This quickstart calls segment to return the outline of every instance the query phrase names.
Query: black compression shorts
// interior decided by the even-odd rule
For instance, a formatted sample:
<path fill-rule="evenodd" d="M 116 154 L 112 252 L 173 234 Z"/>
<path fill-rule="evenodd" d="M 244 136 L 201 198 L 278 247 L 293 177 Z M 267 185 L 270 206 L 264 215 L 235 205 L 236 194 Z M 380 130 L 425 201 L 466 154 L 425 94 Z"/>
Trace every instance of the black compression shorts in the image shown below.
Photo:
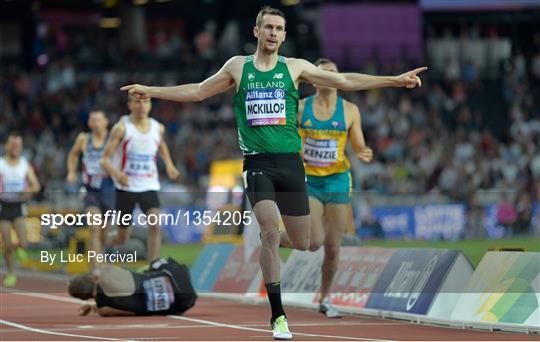
<path fill-rule="evenodd" d="M 26 204 L 19 202 L 12 203 L 10 202 L 0 201 L 0 220 L 10 221 L 14 221 L 16 219 L 20 217 L 26 217 Z"/>
<path fill-rule="evenodd" d="M 285 154 L 267 154 L 245 155 L 243 168 L 246 192 L 253 208 L 260 200 L 272 200 L 276 203 L 282 215 L 299 216 L 307 215 L 310 213 L 304 166 L 301 157 L 298 153 L 289 153 Z"/>
<path fill-rule="evenodd" d="M 149 210 L 155 208 L 160 209 L 160 203 L 157 191 L 135 192 L 130 192 L 116 189 L 116 198 L 115 200 L 116 210 L 121 212 L 122 215 L 128 214 L 132 214 L 134 208 L 137 203 L 140 208 L 143 213 L 147 214 Z M 120 226 L 120 228 L 126 228 L 130 226 Z"/>

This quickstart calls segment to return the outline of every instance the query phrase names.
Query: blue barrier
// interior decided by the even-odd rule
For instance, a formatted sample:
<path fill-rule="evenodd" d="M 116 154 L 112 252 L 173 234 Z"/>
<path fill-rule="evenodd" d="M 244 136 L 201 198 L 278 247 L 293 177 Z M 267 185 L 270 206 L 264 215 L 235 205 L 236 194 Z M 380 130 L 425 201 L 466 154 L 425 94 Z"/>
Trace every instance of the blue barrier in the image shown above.
<path fill-rule="evenodd" d="M 454 250 L 414 249 L 399 249 L 392 256 L 379 278 L 366 305 L 366 308 L 426 315 L 445 278 L 450 268 L 460 252 Z"/>
<path fill-rule="evenodd" d="M 203 292 L 210 292 L 213 288 L 216 281 L 222 269 L 236 246 L 232 244 L 207 244 L 200 253 L 195 263 L 190 269 L 193 285 L 196 291 Z"/>

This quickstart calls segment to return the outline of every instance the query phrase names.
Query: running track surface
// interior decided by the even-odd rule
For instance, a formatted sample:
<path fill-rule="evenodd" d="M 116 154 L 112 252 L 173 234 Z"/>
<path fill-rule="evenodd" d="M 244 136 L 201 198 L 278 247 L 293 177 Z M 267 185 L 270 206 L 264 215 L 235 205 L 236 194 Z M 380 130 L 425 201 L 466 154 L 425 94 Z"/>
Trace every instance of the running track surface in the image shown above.
<path fill-rule="evenodd" d="M 84 317 L 78 316 L 79 301 L 68 296 L 65 289 L 66 280 L 38 274 L 34 275 L 27 274 L 20 277 L 16 289 L 0 289 L 0 340 L 26 340 L 30 341 L 49 340 L 91 340 L 102 341 L 137 340 L 141 341 L 188 340 L 268 341 L 272 340 L 268 321 L 270 308 L 266 305 L 243 304 L 230 301 L 199 298 L 195 307 L 182 316 L 120 317 L 100 317 L 94 314 Z M 315 340 L 352 341 L 393 340 L 397 341 L 420 340 L 539 340 L 539 335 L 531 335 L 467 330 L 421 325 L 401 321 L 376 319 L 359 316 L 350 316 L 340 319 L 328 319 L 316 312 L 305 310 L 288 308 L 287 312 L 290 328 L 296 341 Z"/>

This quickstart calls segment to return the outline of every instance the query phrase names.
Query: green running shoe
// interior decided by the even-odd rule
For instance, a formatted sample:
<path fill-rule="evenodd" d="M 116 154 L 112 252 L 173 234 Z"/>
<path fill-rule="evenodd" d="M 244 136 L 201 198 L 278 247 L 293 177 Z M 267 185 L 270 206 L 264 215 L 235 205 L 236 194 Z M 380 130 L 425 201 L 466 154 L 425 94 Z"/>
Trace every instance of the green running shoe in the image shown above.
<path fill-rule="evenodd" d="M 21 247 L 18 247 L 16 250 L 16 254 L 19 261 L 20 262 L 24 262 L 28 261 L 29 257 L 27 252 L 26 251 L 26 250 Z"/>
<path fill-rule="evenodd" d="M 292 334 L 289 330 L 287 320 L 285 316 L 281 315 L 272 323 L 272 327 L 273 339 L 276 340 L 292 340 Z"/>
<path fill-rule="evenodd" d="M 8 287 L 13 287 L 15 286 L 17 282 L 17 278 L 15 274 L 13 273 L 7 273 L 3 281 L 3 286 Z"/>

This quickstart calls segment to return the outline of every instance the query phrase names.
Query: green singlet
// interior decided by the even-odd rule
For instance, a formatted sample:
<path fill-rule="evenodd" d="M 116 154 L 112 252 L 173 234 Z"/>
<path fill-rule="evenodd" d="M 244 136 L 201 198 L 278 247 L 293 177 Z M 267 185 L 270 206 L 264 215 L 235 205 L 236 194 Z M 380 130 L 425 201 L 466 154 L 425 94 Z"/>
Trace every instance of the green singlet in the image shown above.
<path fill-rule="evenodd" d="M 299 94 L 291 77 L 284 57 L 279 56 L 276 65 L 272 70 L 264 72 L 255 68 L 253 61 L 253 56 L 246 56 L 239 88 L 234 98 L 233 108 L 235 112 L 238 129 L 239 145 L 244 155 L 249 155 L 261 153 L 296 153 L 301 151 L 301 139 L 298 132 L 296 116 L 298 108 Z"/>

